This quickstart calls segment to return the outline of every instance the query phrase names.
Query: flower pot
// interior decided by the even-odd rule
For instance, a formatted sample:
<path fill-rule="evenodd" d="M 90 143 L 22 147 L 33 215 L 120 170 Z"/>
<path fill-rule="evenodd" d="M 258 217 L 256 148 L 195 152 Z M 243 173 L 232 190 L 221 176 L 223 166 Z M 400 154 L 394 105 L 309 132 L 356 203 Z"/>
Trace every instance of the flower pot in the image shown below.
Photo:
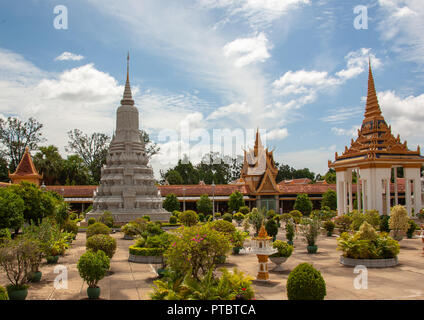
<path fill-rule="evenodd" d="M 28 292 L 28 288 L 27 287 L 16 289 L 12 286 L 8 286 L 7 289 L 8 295 L 10 300 L 25 300 L 27 296 Z"/>
<path fill-rule="evenodd" d="M 241 247 L 233 247 L 233 253 L 234 255 L 238 255 L 241 249 Z"/>
<path fill-rule="evenodd" d="M 318 247 L 315 245 L 311 246 L 307 246 L 307 250 L 309 254 L 315 254 L 317 251 Z"/>
<path fill-rule="evenodd" d="M 87 290 L 87 294 L 90 299 L 98 299 L 100 295 L 100 287 L 88 287 Z"/>
<path fill-rule="evenodd" d="M 59 255 L 55 256 L 47 256 L 46 259 L 48 264 L 56 264 L 58 262 L 59 256 Z"/>
<path fill-rule="evenodd" d="M 156 271 L 157 273 L 159 278 L 161 278 L 165 275 L 166 269 L 160 268 Z"/>
<path fill-rule="evenodd" d="M 42 272 L 38 271 L 36 272 L 34 272 L 29 275 L 29 281 L 34 283 L 39 282 L 40 282 L 42 276 Z"/>
<path fill-rule="evenodd" d="M 330 237 L 332 236 L 333 232 L 331 231 L 327 231 L 327 236 Z"/>
<path fill-rule="evenodd" d="M 284 269 L 281 265 L 282 264 L 287 260 L 287 257 L 275 257 L 269 256 L 270 260 L 275 264 L 276 264 L 276 266 L 272 271 L 280 272 L 285 270 Z"/>
<path fill-rule="evenodd" d="M 290 240 L 286 242 L 288 243 L 288 244 L 293 246 L 293 244 L 294 246 L 293 241 Z"/>

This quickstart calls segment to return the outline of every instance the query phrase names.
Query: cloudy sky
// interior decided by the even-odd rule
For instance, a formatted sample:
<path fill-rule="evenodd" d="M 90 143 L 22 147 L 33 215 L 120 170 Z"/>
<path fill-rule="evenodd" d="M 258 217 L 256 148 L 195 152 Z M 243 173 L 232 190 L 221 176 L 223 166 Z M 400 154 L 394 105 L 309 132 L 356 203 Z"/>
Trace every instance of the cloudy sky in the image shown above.
<path fill-rule="evenodd" d="M 424 131 L 424 7 L 421 0 L 183 0 L 179 1 L 151 0 L 60 0 L 0 1 L 0 117 L 15 116 L 25 120 L 32 116 L 44 124 L 43 132 L 48 144 L 57 145 L 64 154 L 68 131 L 77 127 L 87 133 L 98 132 L 113 133 L 115 112 L 122 95 L 126 69 L 126 54 L 129 49 L 131 57 L 131 81 L 141 124 L 162 147 L 162 153 L 151 160 L 156 173 L 175 162 L 181 153 L 188 152 L 195 163 L 204 152 L 216 147 L 212 131 L 221 130 L 227 138 L 236 132 L 242 139 L 225 152 L 241 153 L 241 149 L 252 142 L 251 136 L 256 127 L 261 129 L 267 146 L 275 149 L 275 160 L 300 168 L 307 167 L 320 174 L 327 172 L 327 162 L 354 137 L 363 117 L 367 84 L 368 59 L 371 58 L 380 104 L 384 115 L 396 134 L 407 140 L 410 149 L 423 142 Z M 368 29 L 356 29 L 354 23 L 360 13 L 354 9 L 359 3 L 368 7 Z M 64 11 L 53 11 L 59 4 L 67 9 L 67 29 L 57 29 L 58 17 Z M 188 129 L 190 141 L 178 142 Z"/>

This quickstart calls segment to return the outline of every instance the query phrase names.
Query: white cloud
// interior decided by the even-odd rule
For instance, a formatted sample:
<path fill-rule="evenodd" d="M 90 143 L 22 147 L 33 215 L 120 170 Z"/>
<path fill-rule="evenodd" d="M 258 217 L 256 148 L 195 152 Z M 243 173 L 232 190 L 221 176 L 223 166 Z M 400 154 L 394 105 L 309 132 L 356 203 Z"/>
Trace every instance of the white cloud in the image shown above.
<path fill-rule="evenodd" d="M 378 92 L 379 102 L 384 116 L 389 125 L 392 127 L 392 132 L 396 137 L 399 133 L 402 140 L 408 140 L 408 147 L 419 144 L 423 145 L 424 135 L 424 128 L 423 124 L 424 120 L 424 94 L 417 96 L 400 97 L 393 91 Z"/>
<path fill-rule="evenodd" d="M 350 129 L 340 128 L 335 127 L 331 128 L 331 131 L 335 134 L 339 136 L 357 137 L 357 130 L 360 129 L 360 126 L 352 126 Z"/>
<path fill-rule="evenodd" d="M 239 38 L 233 41 L 226 44 L 223 49 L 224 55 L 228 58 L 234 59 L 234 65 L 237 67 L 242 67 L 249 64 L 257 62 L 263 62 L 267 60 L 271 56 L 267 50 L 272 48 L 272 46 L 268 41 L 267 36 L 263 33 L 259 33 L 258 35 L 253 37 L 247 38 Z"/>
<path fill-rule="evenodd" d="M 364 112 L 363 107 L 358 107 L 354 108 L 345 108 L 333 109 L 329 111 L 330 115 L 320 118 L 321 121 L 332 123 L 341 123 L 352 118 L 357 116 L 363 113 Z"/>
<path fill-rule="evenodd" d="M 55 58 L 56 61 L 70 61 L 68 60 L 75 61 L 79 61 L 85 58 L 84 57 L 84 56 L 64 51 L 62 54 Z"/>
<path fill-rule="evenodd" d="M 367 48 L 361 48 L 361 49 L 349 53 L 345 58 L 347 61 L 347 69 L 343 69 L 335 74 L 342 79 L 346 80 L 354 78 L 368 69 L 369 59 L 371 59 L 371 64 L 374 69 L 378 69 L 382 65 L 381 60 L 377 58 L 374 54 L 371 53 L 371 49 Z"/>
<path fill-rule="evenodd" d="M 287 128 L 282 128 L 280 129 L 276 129 L 269 131 L 266 132 L 266 137 L 265 137 L 267 141 L 272 140 L 281 140 L 285 138 L 289 135 L 288 132 Z"/>
<path fill-rule="evenodd" d="M 276 161 L 282 163 L 287 164 L 297 169 L 308 168 L 316 174 L 325 174 L 328 170 L 328 160 L 334 159 L 334 153 L 336 150 L 336 145 L 331 145 L 333 146 L 313 149 L 309 149 L 291 152 L 283 153 L 278 153 L 275 157 Z"/>
<path fill-rule="evenodd" d="M 209 115 L 207 119 L 212 120 L 226 117 L 233 116 L 236 114 L 239 115 L 243 115 L 247 114 L 251 111 L 250 110 L 245 102 L 241 103 L 235 103 L 225 106 L 218 108 Z"/>
<path fill-rule="evenodd" d="M 206 8 L 225 8 L 231 17 L 239 15 L 248 20 L 253 27 L 267 27 L 274 21 L 280 18 L 290 12 L 304 5 L 310 4 L 311 0 L 199 0 L 199 3 Z"/>
<path fill-rule="evenodd" d="M 422 0 L 378 0 L 381 10 L 381 18 L 379 25 L 379 29 L 383 40 L 391 42 L 393 50 L 399 53 L 405 59 L 409 61 L 413 61 L 421 64 L 424 63 L 424 8 Z"/>

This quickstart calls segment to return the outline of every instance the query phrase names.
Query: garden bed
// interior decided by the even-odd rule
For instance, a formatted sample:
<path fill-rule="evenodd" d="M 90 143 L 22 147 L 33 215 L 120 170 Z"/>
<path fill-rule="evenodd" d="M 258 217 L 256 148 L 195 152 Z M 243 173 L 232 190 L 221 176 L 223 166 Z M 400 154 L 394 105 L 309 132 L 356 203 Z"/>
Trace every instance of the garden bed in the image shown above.
<path fill-rule="evenodd" d="M 388 259 L 355 259 L 349 258 L 342 256 L 340 256 L 340 263 L 346 266 L 350 267 L 354 267 L 358 265 L 362 265 L 369 268 L 381 268 L 392 267 L 398 265 L 398 259 L 397 257 Z"/>

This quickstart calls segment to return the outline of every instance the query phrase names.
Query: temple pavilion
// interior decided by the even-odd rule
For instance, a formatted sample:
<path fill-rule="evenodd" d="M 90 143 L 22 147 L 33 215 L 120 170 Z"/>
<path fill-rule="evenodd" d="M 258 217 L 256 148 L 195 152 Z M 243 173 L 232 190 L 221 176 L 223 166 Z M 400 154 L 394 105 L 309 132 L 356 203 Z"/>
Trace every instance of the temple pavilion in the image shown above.
<path fill-rule="evenodd" d="M 421 168 L 424 162 L 424 158 L 420 154 L 420 146 L 415 150 L 409 150 L 406 141 L 402 143 L 399 134 L 396 138 L 392 133 L 391 126 L 387 124 L 382 114 L 377 97 L 372 70 L 370 63 L 369 68 L 368 91 L 364 118 L 356 140 L 351 140 L 350 148 L 346 147 L 342 154 L 335 153 L 335 161 L 329 161 L 328 166 L 335 169 L 337 178 L 337 204 L 339 216 L 355 209 L 360 210 L 378 210 L 380 214 L 389 214 L 391 205 L 399 205 L 399 180 L 397 176 L 397 168 L 402 167 L 404 172 L 403 187 L 404 202 L 407 208 L 408 214 L 411 215 L 413 209 L 417 212 L 421 209 L 422 203 L 421 174 Z M 352 181 L 354 171 L 357 177 L 356 187 Z M 356 190 L 357 207 L 353 207 L 354 195 Z M 390 184 L 392 179 L 394 183 Z"/>

